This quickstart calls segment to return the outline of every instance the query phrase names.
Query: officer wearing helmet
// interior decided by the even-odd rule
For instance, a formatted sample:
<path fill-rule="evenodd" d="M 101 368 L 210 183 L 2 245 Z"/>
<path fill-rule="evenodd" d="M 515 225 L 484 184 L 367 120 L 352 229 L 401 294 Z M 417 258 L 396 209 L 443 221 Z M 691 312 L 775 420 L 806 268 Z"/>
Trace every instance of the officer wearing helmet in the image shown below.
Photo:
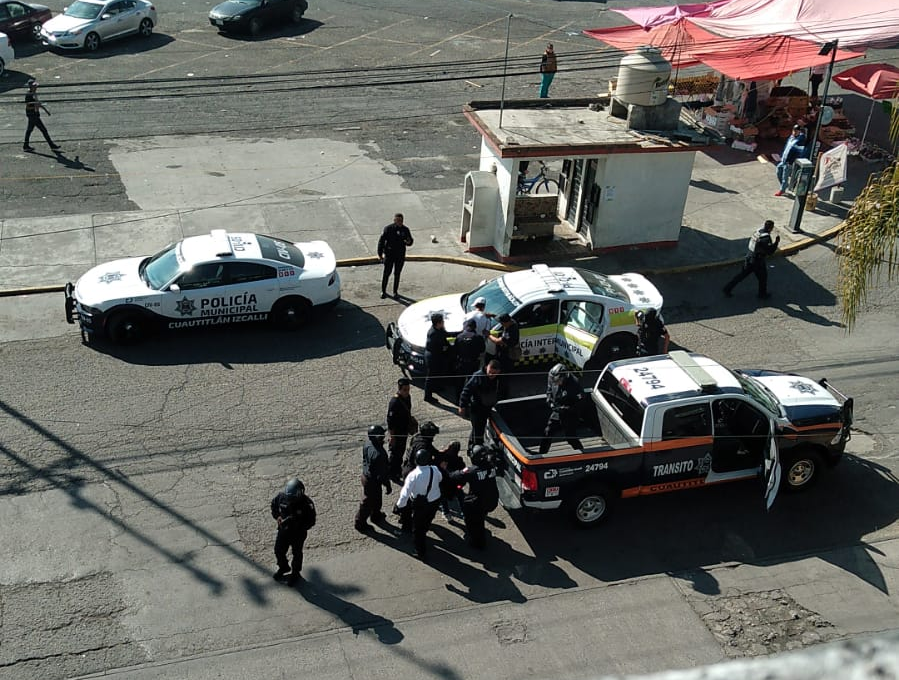
<path fill-rule="evenodd" d="M 580 418 L 583 401 L 583 391 L 577 379 L 571 375 L 564 365 L 560 363 L 551 368 L 548 375 L 547 394 L 547 403 L 551 410 L 544 432 L 544 436 L 540 444 L 539 451 L 542 456 L 548 452 L 552 443 L 554 433 L 561 429 L 570 445 L 574 448 L 582 451 L 584 447 L 576 435 L 577 428 Z"/>
<path fill-rule="evenodd" d="M 467 491 L 462 502 L 462 508 L 467 540 L 474 548 L 483 549 L 486 545 L 486 535 L 485 522 L 486 516 L 498 506 L 499 499 L 495 468 L 489 449 L 481 445 L 475 445 L 470 453 L 471 465 L 461 471 L 450 474 L 450 478 L 453 483 L 461 487 L 467 485 Z"/>
<path fill-rule="evenodd" d="M 286 582 L 291 586 L 300 578 L 303 561 L 303 547 L 308 531 L 316 524 L 316 513 L 314 504 L 305 492 L 305 487 L 299 479 L 291 478 L 287 483 L 283 492 L 278 493 L 271 501 L 271 512 L 278 525 L 274 548 L 278 569 L 274 575 L 275 579 L 281 581 L 289 574 Z M 292 553 L 292 561 L 288 566 L 287 553 L 289 548 Z"/>
<path fill-rule="evenodd" d="M 355 519 L 355 529 L 364 534 L 372 528 L 368 523 L 369 516 L 376 523 L 380 524 L 386 522 L 386 516 L 382 509 L 382 485 L 387 495 L 392 492 L 389 475 L 388 456 L 384 446 L 386 431 L 383 426 L 376 424 L 368 427 L 368 441 L 363 445 L 362 458 L 362 480 L 363 495 Z"/>
<path fill-rule="evenodd" d="M 442 475 L 439 469 L 432 464 L 434 459 L 430 451 L 426 449 L 421 449 L 415 452 L 416 468 L 408 474 L 399 495 L 394 511 L 401 515 L 401 521 L 407 525 L 411 522 L 415 556 L 420 559 L 426 559 L 426 535 L 437 511 L 441 495 L 440 486 Z"/>
<path fill-rule="evenodd" d="M 403 468 L 402 475 L 404 479 L 416 466 L 415 456 L 420 450 L 424 449 L 430 454 L 432 462 L 435 463 L 452 450 L 455 446 L 459 446 L 458 442 L 452 442 L 442 450 L 438 450 L 433 443 L 436 436 L 440 431 L 439 427 L 432 421 L 425 421 L 420 425 L 419 432 L 412 437 L 407 455 L 403 462 Z"/>

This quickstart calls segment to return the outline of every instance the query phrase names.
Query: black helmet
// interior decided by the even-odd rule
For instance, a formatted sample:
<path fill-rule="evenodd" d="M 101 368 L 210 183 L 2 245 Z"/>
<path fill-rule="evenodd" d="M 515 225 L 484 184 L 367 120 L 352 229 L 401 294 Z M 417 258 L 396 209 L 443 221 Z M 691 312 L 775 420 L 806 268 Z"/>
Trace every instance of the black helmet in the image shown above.
<path fill-rule="evenodd" d="M 426 449 L 421 449 L 416 452 L 415 457 L 415 461 L 417 466 L 423 466 L 430 465 L 432 461 L 432 457 L 430 452 Z"/>
<path fill-rule="evenodd" d="M 383 439 L 386 433 L 385 428 L 381 425 L 375 424 L 368 427 L 368 435 L 370 439 L 381 438 Z"/>
<path fill-rule="evenodd" d="M 438 426 L 432 421 L 426 421 L 420 425 L 420 434 L 425 437 L 433 437 L 437 435 L 440 431 Z"/>
<path fill-rule="evenodd" d="M 480 445 L 476 445 L 471 449 L 470 458 L 473 464 L 479 467 L 486 466 L 488 462 L 489 454 L 487 447 Z"/>
<path fill-rule="evenodd" d="M 556 363 L 550 370 L 549 373 L 549 377 L 554 380 L 562 380 L 566 378 L 568 374 L 568 371 L 564 364 L 560 363 Z"/>
<path fill-rule="evenodd" d="M 284 491 L 285 495 L 292 497 L 299 497 L 305 494 L 305 487 L 301 481 L 297 478 L 291 478 L 287 483 Z"/>

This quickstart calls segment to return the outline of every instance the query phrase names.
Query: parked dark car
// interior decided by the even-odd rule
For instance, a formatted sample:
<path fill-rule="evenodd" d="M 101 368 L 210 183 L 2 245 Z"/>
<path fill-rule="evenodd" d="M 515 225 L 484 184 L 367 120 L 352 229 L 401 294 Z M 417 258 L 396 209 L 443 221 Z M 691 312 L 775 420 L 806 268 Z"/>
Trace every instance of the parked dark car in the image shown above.
<path fill-rule="evenodd" d="M 42 5 L 22 3 L 17 0 L 0 0 L 0 32 L 7 34 L 11 41 L 34 39 L 39 39 L 40 30 L 43 23 L 51 18 L 52 14 L 48 7 Z"/>
<path fill-rule="evenodd" d="M 211 9 L 209 16 L 210 23 L 222 32 L 246 32 L 256 37 L 266 27 L 277 27 L 289 22 L 299 23 L 308 7 L 307 0 L 227 0 Z"/>

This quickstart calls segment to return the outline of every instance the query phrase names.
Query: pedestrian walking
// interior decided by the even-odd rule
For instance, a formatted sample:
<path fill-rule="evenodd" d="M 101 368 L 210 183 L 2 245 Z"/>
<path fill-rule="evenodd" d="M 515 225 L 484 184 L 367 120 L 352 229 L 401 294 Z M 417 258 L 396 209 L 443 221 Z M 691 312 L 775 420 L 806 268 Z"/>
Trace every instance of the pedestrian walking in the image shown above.
<path fill-rule="evenodd" d="M 748 244 L 748 251 L 741 270 L 723 289 L 724 296 L 731 297 L 734 286 L 753 273 L 758 280 L 758 297 L 762 299 L 769 298 L 770 294 L 767 290 L 767 271 L 766 258 L 777 250 L 780 240 L 779 234 L 772 243 L 771 234 L 774 228 L 774 221 L 766 220 L 763 226 L 753 233 Z"/>
<path fill-rule="evenodd" d="M 484 336 L 477 333 L 475 319 L 470 319 L 464 322 L 463 329 L 456 337 L 453 348 L 454 360 L 454 373 L 456 377 L 456 390 L 457 402 L 461 395 L 461 391 L 468 378 L 482 366 L 486 348 L 486 342 Z"/>
<path fill-rule="evenodd" d="M 414 241 L 409 229 L 404 223 L 403 213 L 396 213 L 392 223 L 384 227 L 378 242 L 377 249 L 378 258 L 383 264 L 383 270 L 381 286 L 381 299 L 387 298 L 387 286 L 390 275 L 393 274 L 393 297 L 397 297 L 401 272 L 403 268 L 406 254 L 406 248 L 412 246 Z"/>
<path fill-rule="evenodd" d="M 557 71 L 557 57 L 554 51 L 553 44 L 549 43 L 544 52 L 541 59 L 540 71 L 541 75 L 540 98 L 548 98 L 549 89 L 552 82 Z"/>
<path fill-rule="evenodd" d="M 551 412 L 544 430 L 544 435 L 539 448 L 540 456 L 548 453 L 556 431 L 562 430 L 570 446 L 577 450 L 583 451 L 583 445 L 577 437 L 577 427 L 580 419 L 583 402 L 583 390 L 577 379 L 571 375 L 564 365 L 560 363 L 553 366 L 548 373 L 546 400 Z"/>
<path fill-rule="evenodd" d="M 27 121 L 27 126 L 24 139 L 23 150 L 27 152 L 35 151 L 30 145 L 30 140 L 32 132 L 36 128 L 42 133 L 44 138 L 49 146 L 53 151 L 58 150 L 60 146 L 54 143 L 41 119 L 41 109 L 49 116 L 51 115 L 50 111 L 39 101 L 37 93 L 38 84 L 36 80 L 32 79 L 28 81 L 28 91 L 25 96 L 25 106 Z"/>
<path fill-rule="evenodd" d="M 394 396 L 389 401 L 386 420 L 389 437 L 388 443 L 389 451 L 388 467 L 391 480 L 398 484 L 402 484 L 402 471 L 403 459 L 408 441 L 408 437 L 418 431 L 418 424 L 412 413 L 411 388 L 412 381 L 408 378 L 402 377 L 397 380 L 397 390 Z"/>
<path fill-rule="evenodd" d="M 441 313 L 434 313 L 430 316 L 432 325 L 428 331 L 425 349 L 425 361 L 427 372 L 424 388 L 424 401 L 433 404 L 440 403 L 434 396 L 434 391 L 439 389 L 449 378 L 451 374 L 451 348 L 445 327 L 444 318 Z"/>
<path fill-rule="evenodd" d="M 786 141 L 779 161 L 776 167 L 776 175 L 780 183 L 780 189 L 773 195 L 781 196 L 787 191 L 792 172 L 792 165 L 795 160 L 805 156 L 807 150 L 805 146 L 806 142 L 806 137 L 803 128 L 798 124 L 793 126 L 790 136 Z"/>
<path fill-rule="evenodd" d="M 490 320 L 496 316 L 486 312 L 486 299 L 482 296 L 475 299 L 473 306 L 475 308 L 468 312 L 463 319 L 463 323 L 473 319 L 476 323 L 476 332 L 486 338 L 489 332 L 490 326 Z"/>
<path fill-rule="evenodd" d="M 661 317 L 656 309 L 651 308 L 645 311 L 636 311 L 635 316 L 635 321 L 637 328 L 637 346 L 636 356 L 649 356 L 667 353 L 670 339 L 669 333 Z"/>
<path fill-rule="evenodd" d="M 515 363 L 521 358 L 520 337 L 520 330 L 516 321 L 509 314 L 505 313 L 498 317 L 499 325 L 492 330 L 487 338 L 495 346 L 495 358 L 500 362 L 503 373 L 511 373 Z"/>
<path fill-rule="evenodd" d="M 388 455 L 384 447 L 385 428 L 380 425 L 373 425 L 368 428 L 368 441 L 363 445 L 362 458 L 362 480 L 363 495 L 355 519 L 355 529 L 362 533 L 366 533 L 372 528 L 368 523 L 369 516 L 377 524 L 386 522 L 386 515 L 382 510 L 383 497 L 382 492 L 382 486 L 386 494 L 390 494 L 392 490 L 389 476 Z"/>
<path fill-rule="evenodd" d="M 495 467 L 487 448 L 479 445 L 473 448 L 470 455 L 472 465 L 450 475 L 451 482 L 455 485 L 468 487 L 462 499 L 462 510 L 467 540 L 474 548 L 483 549 L 486 545 L 486 537 L 485 520 L 488 514 L 498 507 L 499 499 Z"/>
<path fill-rule="evenodd" d="M 405 480 L 395 507 L 395 512 L 401 514 L 411 507 L 411 522 L 414 546 L 414 555 L 423 561 L 426 557 L 426 535 L 436 514 L 441 496 L 440 487 L 442 475 L 438 468 L 431 464 L 433 460 L 430 452 L 424 449 L 416 452 L 415 456 L 416 468 L 409 473 Z"/>
<path fill-rule="evenodd" d="M 490 412 L 499 399 L 499 377 L 502 372 L 501 365 L 498 360 L 494 359 L 488 363 L 486 367 L 477 371 L 467 380 L 460 397 L 458 411 L 460 415 L 469 417 L 471 424 L 471 432 L 469 440 L 469 450 L 473 450 L 474 446 L 483 444 L 483 438 Z"/>
<path fill-rule="evenodd" d="M 305 487 L 299 479 L 293 477 L 287 483 L 283 492 L 278 493 L 271 501 L 271 514 L 277 521 L 277 529 L 274 550 L 278 568 L 274 575 L 275 579 L 281 581 L 289 574 L 287 584 L 294 585 L 300 577 L 303 563 L 303 546 L 309 530 L 316 524 L 316 513 L 314 503 L 305 493 Z M 293 555 L 289 566 L 287 556 L 288 548 Z"/>

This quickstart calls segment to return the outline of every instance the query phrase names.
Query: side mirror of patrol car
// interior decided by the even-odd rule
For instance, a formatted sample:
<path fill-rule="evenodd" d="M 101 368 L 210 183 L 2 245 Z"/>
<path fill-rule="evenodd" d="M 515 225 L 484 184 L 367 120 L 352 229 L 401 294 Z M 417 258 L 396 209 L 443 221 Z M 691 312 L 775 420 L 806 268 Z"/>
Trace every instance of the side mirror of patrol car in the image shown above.
<path fill-rule="evenodd" d="M 175 293 L 181 292 L 180 291 L 180 287 L 178 284 L 174 283 L 169 286 L 169 291 Z"/>

